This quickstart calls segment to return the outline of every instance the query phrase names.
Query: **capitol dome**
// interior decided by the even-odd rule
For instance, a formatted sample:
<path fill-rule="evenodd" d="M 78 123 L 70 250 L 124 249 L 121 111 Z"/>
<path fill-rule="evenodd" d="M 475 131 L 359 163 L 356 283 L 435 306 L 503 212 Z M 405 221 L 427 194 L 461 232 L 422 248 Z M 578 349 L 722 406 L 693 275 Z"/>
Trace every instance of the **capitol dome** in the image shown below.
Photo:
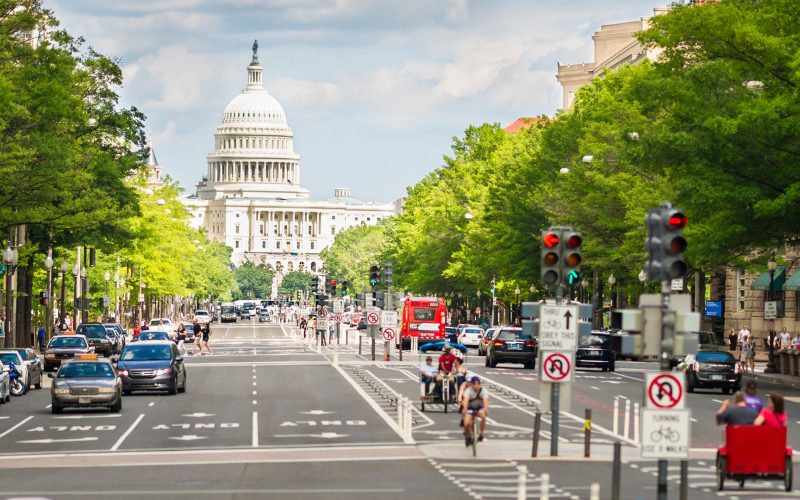
<path fill-rule="evenodd" d="M 288 128 L 285 111 L 278 101 L 263 88 L 258 90 L 248 90 L 232 99 L 226 107 L 223 114 L 222 125 L 228 125 L 259 126 Z"/>

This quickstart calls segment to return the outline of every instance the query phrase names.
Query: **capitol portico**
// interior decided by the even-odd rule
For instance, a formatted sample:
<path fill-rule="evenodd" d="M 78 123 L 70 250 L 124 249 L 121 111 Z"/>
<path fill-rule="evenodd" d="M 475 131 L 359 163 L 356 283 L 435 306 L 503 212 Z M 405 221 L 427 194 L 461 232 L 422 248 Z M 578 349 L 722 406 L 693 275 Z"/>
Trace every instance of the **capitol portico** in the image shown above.
<path fill-rule="evenodd" d="M 207 156 L 207 175 L 198 183 L 195 195 L 184 199 L 193 216 L 192 225 L 205 228 L 211 239 L 223 242 L 233 250 L 232 261 L 237 266 L 246 261 L 271 266 L 280 275 L 294 270 L 316 272 L 323 268 L 319 252 L 330 245 L 338 232 L 360 224 L 373 224 L 396 213 L 393 204 L 369 203 L 353 198 L 349 188 L 336 188 L 333 197 L 323 200 L 311 200 L 308 191 L 300 186 L 300 157 L 294 150 L 294 136 L 281 105 L 263 86 L 263 69 L 259 62 L 256 42 L 253 47 L 253 57 L 247 69 L 247 84 L 243 92 L 232 99 L 224 110 L 222 120 L 215 133 L 214 150 Z"/>

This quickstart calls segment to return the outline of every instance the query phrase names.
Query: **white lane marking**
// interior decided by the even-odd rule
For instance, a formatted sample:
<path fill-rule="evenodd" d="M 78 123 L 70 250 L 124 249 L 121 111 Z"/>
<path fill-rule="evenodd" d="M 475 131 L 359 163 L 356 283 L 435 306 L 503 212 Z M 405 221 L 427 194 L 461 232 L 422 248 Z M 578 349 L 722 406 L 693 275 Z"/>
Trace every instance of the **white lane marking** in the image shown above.
<path fill-rule="evenodd" d="M 368 494 L 372 497 L 382 493 L 390 494 L 407 493 L 404 488 L 367 488 L 313 489 L 304 488 L 300 489 L 284 489 L 250 488 L 248 489 L 219 489 L 213 490 L 201 489 L 170 490 L 170 495 L 218 495 L 226 497 L 244 495 L 262 497 L 266 498 L 271 496 L 280 497 L 292 495 L 318 495 L 341 494 Z M 159 496 L 164 494 L 164 490 L 143 490 L 127 491 L 117 489 L 113 490 L 79 490 L 69 491 L 65 490 L 51 491 L 31 491 L 7 492 L 3 495 L 32 497 L 31 495 L 51 497 L 63 495 L 80 497 L 87 496 L 114 497 L 121 495 L 131 495 L 139 497 L 146 496 Z"/>
<path fill-rule="evenodd" d="M 8 419 L 11 417 L 7 416 L 0 416 L 0 420 Z"/>
<path fill-rule="evenodd" d="M 46 407 L 45 405 L 45 409 L 50 409 L 52 406 L 52 404 L 48 404 Z"/>
<path fill-rule="evenodd" d="M 255 401 L 254 399 L 252 402 L 253 405 L 256 405 L 257 403 L 256 399 Z"/>
<path fill-rule="evenodd" d="M 147 405 L 150 407 L 154 406 L 155 404 L 155 402 L 151 402 Z"/>
<path fill-rule="evenodd" d="M 723 404 L 723 401 L 718 399 L 712 399 L 712 401 L 720 404 Z"/>
<path fill-rule="evenodd" d="M 591 386 L 592 389 L 595 390 L 600 390 L 599 387 L 595 386 Z"/>
<path fill-rule="evenodd" d="M 26 444 L 50 444 L 55 443 L 78 442 L 94 441 L 98 440 L 98 437 L 92 437 L 89 436 L 85 437 L 78 438 L 58 439 L 54 439 L 50 438 L 46 439 L 30 440 L 23 440 L 17 441 L 17 443 Z"/>
<path fill-rule="evenodd" d="M 257 395 L 257 391 L 253 390 L 255 391 L 252 391 L 252 395 L 255 395 L 253 396 Z"/>
<path fill-rule="evenodd" d="M 9 434 L 33 418 L 33 416 L 29 416 L 17 424 L 12 427 L 1 434 L 0 433 L 0 438 L 2 438 L 5 436 Z"/>
<path fill-rule="evenodd" d="M 253 375 L 252 378 L 255 379 L 258 377 L 255 375 Z"/>
<path fill-rule="evenodd" d="M 116 451 L 121 445 L 124 441 L 132 432 L 135 428 L 141 421 L 144 418 L 145 414 L 140 414 L 130 427 L 126 431 L 126 432 L 122 434 L 115 444 L 111 447 L 110 451 Z"/>
<path fill-rule="evenodd" d="M 121 417 L 121 414 L 110 414 L 106 415 L 78 415 L 60 416 L 52 417 L 55 419 L 83 419 L 104 418 L 108 418 Z"/>
<path fill-rule="evenodd" d="M 616 376 L 622 377 L 634 380 L 641 382 L 644 382 L 644 379 L 627 375 L 620 373 L 617 371 L 618 372 L 614 372 Z"/>
<path fill-rule="evenodd" d="M 257 386 L 257 382 L 253 382 L 252 384 L 253 386 Z"/>
<path fill-rule="evenodd" d="M 258 424 L 258 412 L 254 411 L 252 414 L 252 447 L 259 447 Z"/>
<path fill-rule="evenodd" d="M 694 418 L 690 418 L 691 422 L 696 422 L 694 423 L 698 422 L 698 419 Z"/>

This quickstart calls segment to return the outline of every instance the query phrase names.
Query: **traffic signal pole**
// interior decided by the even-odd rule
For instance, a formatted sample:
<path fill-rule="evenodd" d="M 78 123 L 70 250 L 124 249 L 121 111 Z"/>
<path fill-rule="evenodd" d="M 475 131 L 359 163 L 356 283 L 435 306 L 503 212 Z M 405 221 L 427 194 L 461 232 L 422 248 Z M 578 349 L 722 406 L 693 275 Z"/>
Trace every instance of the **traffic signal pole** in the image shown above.
<path fill-rule="evenodd" d="M 558 456 L 558 446 L 560 415 L 560 383 L 551 383 L 551 432 L 550 453 L 553 457 Z M 563 298 L 563 284 L 560 280 L 556 288 L 556 304 L 561 305 Z"/>

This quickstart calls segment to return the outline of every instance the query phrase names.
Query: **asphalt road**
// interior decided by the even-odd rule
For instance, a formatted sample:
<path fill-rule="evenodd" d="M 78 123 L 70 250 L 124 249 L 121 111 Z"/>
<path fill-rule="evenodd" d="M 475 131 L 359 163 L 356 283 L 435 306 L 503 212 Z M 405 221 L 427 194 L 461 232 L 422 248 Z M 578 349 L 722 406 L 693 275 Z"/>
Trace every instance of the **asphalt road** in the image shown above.
<path fill-rule="evenodd" d="M 572 386 L 570 411 L 561 414 L 559 459 L 548 458 L 551 417 L 544 414 L 538 459 L 530 459 L 533 421 L 540 401 L 538 373 L 513 364 L 487 368 L 473 350 L 468 357 L 468 367 L 481 376 L 491 395 L 491 417 L 486 441 L 479 445 L 477 459 L 464 446 L 457 415 L 429 405 L 423 413 L 418 404 L 417 356 L 405 355 L 405 362 L 383 362 L 383 343 L 377 344 L 378 362 L 371 362 L 366 341 L 360 356 L 353 334 L 326 348 L 308 344 L 288 327 L 256 323 L 216 325 L 212 339 L 213 356 L 188 356 L 188 391 L 174 396 L 152 393 L 125 396 L 121 413 L 68 410 L 62 415 L 51 415 L 49 390 L 33 390 L 0 409 L 0 496 L 56 498 L 93 497 L 214 498 L 312 497 L 351 498 L 497 498 L 517 496 L 519 466 L 527 466 L 526 483 L 528 498 L 538 498 L 547 473 L 551 498 L 589 499 L 590 484 L 599 483 L 602 499 L 610 496 L 610 444 L 617 440 L 624 441 L 622 498 L 655 498 L 654 461 L 639 458 L 632 414 L 627 435 L 623 437 L 625 401 L 642 403 L 644 373 L 658 369 L 649 363 L 619 363 L 617 373 L 579 371 Z M 692 413 L 692 457 L 689 478 L 690 498 L 715 498 L 713 453 L 722 436 L 712 417 L 723 398 L 719 393 L 698 393 L 687 396 Z M 745 489 L 722 492 L 728 498 L 779 498 L 785 495 L 777 481 L 747 484 Z M 413 400 L 413 443 L 403 439 L 396 421 L 396 401 L 399 394 Z M 797 429 L 800 408 L 798 392 L 783 391 L 789 398 L 791 444 L 800 450 Z M 583 459 L 583 409 L 593 410 L 592 457 Z M 677 462 L 670 463 L 670 498 L 677 498 Z M 617 433 L 612 432 L 613 399 L 621 402 Z"/>

